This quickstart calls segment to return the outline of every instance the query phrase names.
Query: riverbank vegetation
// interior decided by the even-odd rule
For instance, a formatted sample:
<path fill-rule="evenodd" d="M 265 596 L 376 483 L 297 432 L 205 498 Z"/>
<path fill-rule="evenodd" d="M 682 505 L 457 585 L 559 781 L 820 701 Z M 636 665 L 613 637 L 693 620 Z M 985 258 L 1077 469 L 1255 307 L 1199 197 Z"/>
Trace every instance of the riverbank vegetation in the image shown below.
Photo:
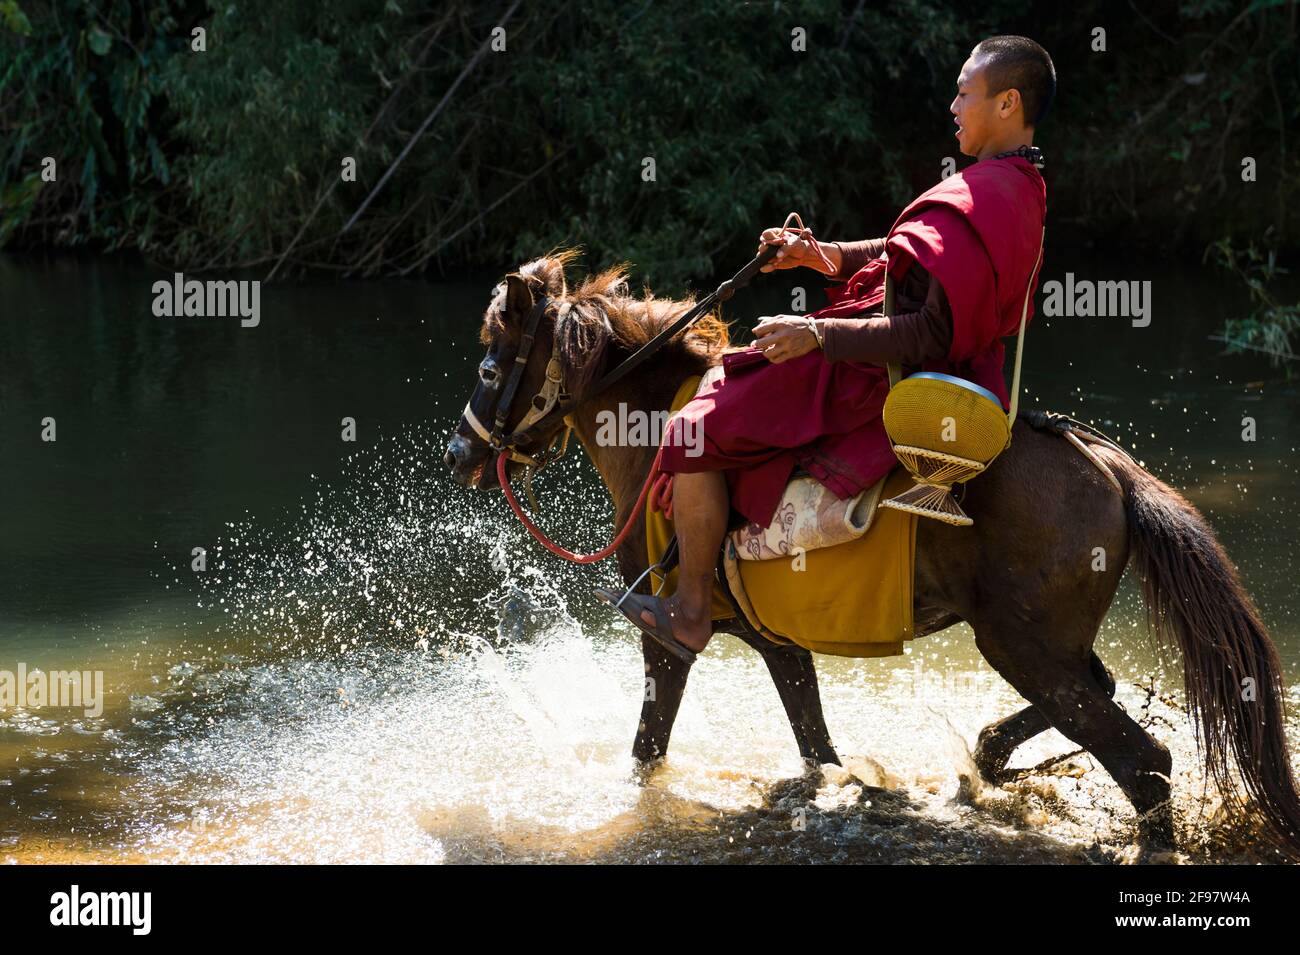
<path fill-rule="evenodd" d="M 1058 241 L 1112 245 L 1198 262 L 1207 245 L 1227 235 L 1243 243 L 1265 234 L 1283 254 L 1300 246 L 1300 223 L 1287 213 L 1300 187 L 1300 147 L 1287 133 L 1300 127 L 1295 2 L 1200 0 L 1138 4 L 1086 0 L 1075 4 L 901 0 L 885 13 L 861 0 L 702 4 L 601 0 L 516 5 L 505 25 L 505 47 L 474 58 L 511 4 L 456 0 L 435 4 L 347 0 L 252 6 L 167 0 L 145 6 L 125 0 L 0 0 L 0 242 L 9 247 L 135 248 L 156 262 L 188 271 L 244 266 L 285 275 L 316 269 L 365 277 L 500 264 L 561 244 L 581 244 L 594 265 L 630 259 L 638 276 L 671 293 L 746 256 L 758 230 L 797 208 L 822 236 L 851 238 L 882 234 L 903 202 L 938 178 L 945 158 L 958 159 L 947 109 L 958 68 L 974 41 L 995 32 L 1035 36 L 1053 53 L 1060 79 L 1059 98 L 1038 139 L 1047 154 L 1051 229 Z M 344 227 L 400 155 L 403 159 L 351 229 Z M 356 161 L 356 181 L 342 181 L 345 156 Z M 46 156 L 55 162 L 56 177 L 45 181 Z"/>

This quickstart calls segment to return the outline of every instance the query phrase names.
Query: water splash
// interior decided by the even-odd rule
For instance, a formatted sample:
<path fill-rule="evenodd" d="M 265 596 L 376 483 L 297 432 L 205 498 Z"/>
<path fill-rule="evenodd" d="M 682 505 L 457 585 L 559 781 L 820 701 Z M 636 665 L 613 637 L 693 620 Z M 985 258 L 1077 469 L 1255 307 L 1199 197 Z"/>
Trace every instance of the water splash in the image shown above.
<path fill-rule="evenodd" d="M 666 762 L 648 773 L 633 765 L 629 751 L 640 711 L 643 673 L 638 639 L 603 616 L 587 622 L 579 596 L 595 584 L 592 568 L 572 568 L 544 558 L 508 519 L 497 497 L 450 490 L 436 466 L 433 440 L 404 435 L 350 460 L 347 472 L 274 527 L 244 521 L 213 547 L 197 598 L 205 652 L 156 664 L 124 714 L 101 734 L 112 748 L 113 797 L 105 796 L 93 852 L 57 847 L 5 849 L 25 857 L 160 861 L 879 861 L 1114 862 L 1132 858 L 1133 812 L 1104 771 L 1087 756 L 1053 760 L 1075 747 L 1052 731 L 1018 751 L 1014 765 L 1040 768 L 1003 787 L 981 786 L 970 771 L 969 746 L 980 728 L 1024 703 L 978 659 L 961 627 L 918 643 L 896 661 L 818 659 L 827 722 L 845 765 L 806 773 L 772 684 L 759 658 L 730 638 L 718 638 L 693 670 Z M 1185 820 L 1188 859 L 1254 859 L 1262 856 L 1221 818 L 1204 790 L 1189 726 L 1174 694 L 1124 685 L 1118 697 L 1131 713 L 1143 714 L 1174 753 L 1176 801 Z M 570 482 L 552 518 L 581 547 L 594 546 L 609 529 L 608 507 L 598 488 Z M 1146 673 L 1131 615 L 1116 613 L 1098 642 L 1114 667 Z"/>
<path fill-rule="evenodd" d="M 437 435 L 415 430 L 381 440 L 375 448 L 348 457 L 341 478 L 320 487 L 292 518 L 270 527 L 248 520 L 227 525 L 228 533 L 208 552 L 206 574 L 173 567 L 174 581 L 198 587 L 198 607 L 217 616 L 204 624 L 212 632 L 255 638 L 260 646 L 280 652 L 345 653 L 362 645 L 457 648 L 490 632 L 498 644 L 525 639 L 560 622 L 575 623 L 567 596 L 578 577 L 574 568 L 552 566 L 513 523 L 506 520 L 500 497 L 454 487 L 444 473 Z M 563 473 L 546 477 L 565 483 L 565 497 L 546 517 L 581 541 L 600 533 L 609 506 L 600 489 Z M 589 573 L 580 575 L 585 587 L 593 587 L 603 579 Z"/>

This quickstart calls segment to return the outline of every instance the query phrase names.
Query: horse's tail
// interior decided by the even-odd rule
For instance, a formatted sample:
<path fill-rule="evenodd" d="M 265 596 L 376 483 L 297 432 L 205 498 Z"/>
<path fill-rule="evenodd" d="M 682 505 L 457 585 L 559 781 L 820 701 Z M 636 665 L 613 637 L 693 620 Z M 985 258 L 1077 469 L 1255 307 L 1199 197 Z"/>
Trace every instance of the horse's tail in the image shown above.
<path fill-rule="evenodd" d="M 1187 703 L 1209 775 L 1230 803 L 1236 790 L 1230 770 L 1231 761 L 1271 839 L 1287 854 L 1300 857 L 1300 799 L 1292 773 L 1285 731 L 1284 689 L 1279 656 L 1233 565 L 1202 515 L 1184 498 L 1126 456 L 1090 440 L 1089 445 L 1110 467 L 1124 487 L 1131 550 L 1146 602 L 1148 626 L 1164 643 L 1176 643 L 1181 650 Z"/>

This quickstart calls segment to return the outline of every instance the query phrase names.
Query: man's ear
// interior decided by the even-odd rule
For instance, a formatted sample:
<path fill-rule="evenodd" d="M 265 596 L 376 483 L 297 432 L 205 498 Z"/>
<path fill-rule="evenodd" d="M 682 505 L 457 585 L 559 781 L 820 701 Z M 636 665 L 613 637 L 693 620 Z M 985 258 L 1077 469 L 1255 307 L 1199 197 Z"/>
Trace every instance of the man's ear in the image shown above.
<path fill-rule="evenodd" d="M 1023 111 L 1023 103 L 1019 91 L 1013 87 L 999 94 L 999 99 L 1005 105 L 1002 107 L 1006 112 L 1006 117 L 1009 118 L 1015 113 L 1018 107 Z"/>
<path fill-rule="evenodd" d="M 507 321 L 521 322 L 534 305 L 534 298 L 525 280 L 518 273 L 512 273 L 506 276 L 505 317 Z"/>

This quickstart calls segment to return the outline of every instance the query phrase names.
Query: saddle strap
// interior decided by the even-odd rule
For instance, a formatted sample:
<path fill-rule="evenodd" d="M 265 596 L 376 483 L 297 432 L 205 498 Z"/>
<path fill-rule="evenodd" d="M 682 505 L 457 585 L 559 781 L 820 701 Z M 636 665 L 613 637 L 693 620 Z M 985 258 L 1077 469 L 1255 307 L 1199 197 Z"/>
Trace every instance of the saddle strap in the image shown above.
<path fill-rule="evenodd" d="M 1021 369 L 1023 356 L 1023 343 L 1027 321 L 1027 309 L 1042 261 L 1045 238 L 1045 225 L 1040 238 L 1040 246 L 1035 266 L 1029 278 L 1018 331 L 1008 418 L 1013 427 L 1016 419 L 1020 394 Z"/>
<path fill-rule="evenodd" d="M 884 290 L 884 297 L 882 305 L 882 314 L 886 316 L 894 315 L 895 297 L 893 283 L 887 264 L 885 273 Z M 902 377 L 901 363 L 887 363 L 887 369 L 890 391 L 898 384 Z"/>

